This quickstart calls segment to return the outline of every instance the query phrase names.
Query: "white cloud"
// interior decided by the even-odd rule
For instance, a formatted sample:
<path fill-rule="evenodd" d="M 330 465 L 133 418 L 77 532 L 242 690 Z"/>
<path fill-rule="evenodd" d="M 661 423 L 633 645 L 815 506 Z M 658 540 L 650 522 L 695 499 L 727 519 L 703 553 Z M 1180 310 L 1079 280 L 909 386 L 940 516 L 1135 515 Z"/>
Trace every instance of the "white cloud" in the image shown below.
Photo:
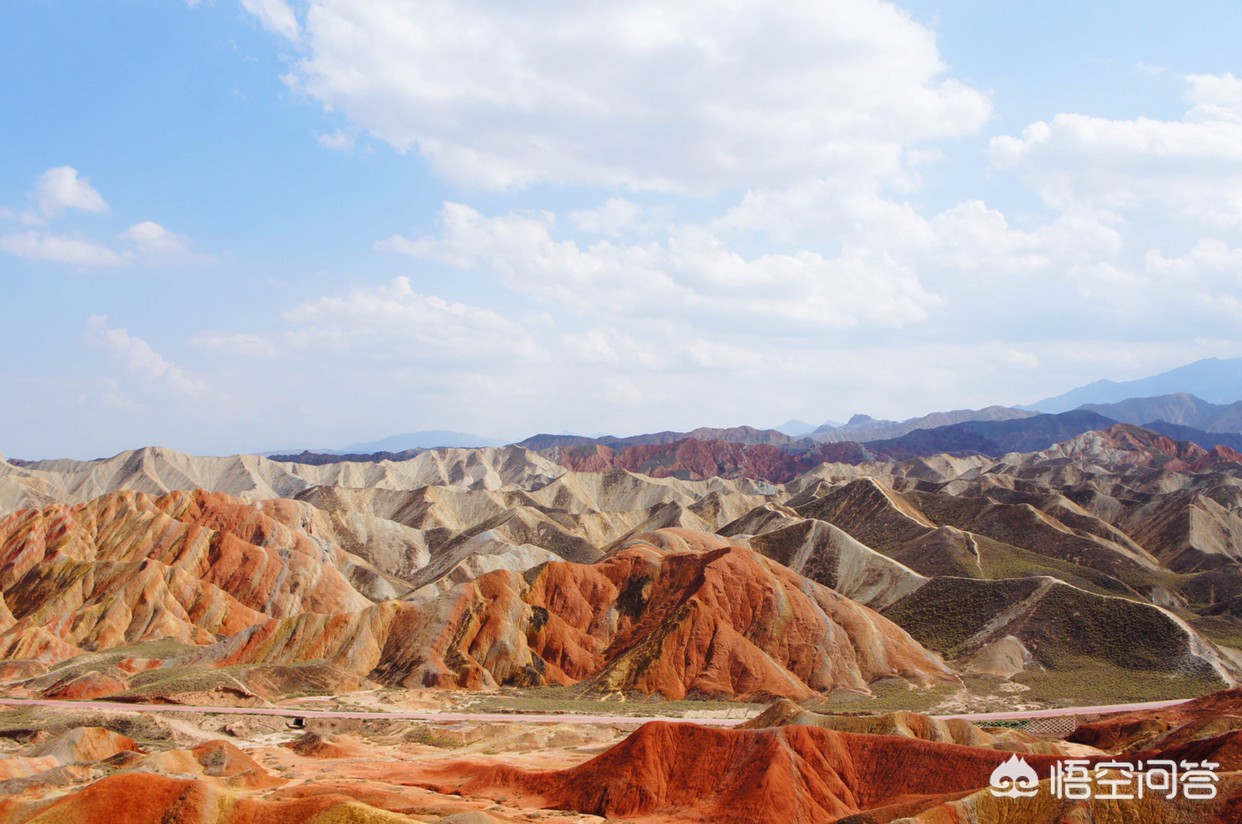
<path fill-rule="evenodd" d="M 193 252 L 189 238 L 172 232 L 156 222 L 147 220 L 133 225 L 120 235 L 120 239 L 132 245 L 136 259 L 150 263 L 185 262 L 211 262 L 213 257 Z"/>
<path fill-rule="evenodd" d="M 299 41 L 301 33 L 301 27 L 292 9 L 285 0 L 240 0 L 243 9 L 255 17 L 268 30 L 290 41 Z"/>
<path fill-rule="evenodd" d="M 211 261 L 212 257 L 192 252 L 187 238 L 176 234 L 151 221 L 144 221 L 132 226 L 118 237 L 132 248 L 122 252 L 103 244 L 76 236 L 59 235 L 44 231 L 32 230 L 0 237 L 0 251 L 29 259 L 93 268 L 115 268 L 137 263 Z"/>
<path fill-rule="evenodd" d="M 925 220 L 908 204 L 895 201 L 884 196 L 875 180 L 859 175 L 842 175 L 823 179 L 803 181 L 789 186 L 756 188 L 747 192 L 740 201 L 712 224 L 713 230 L 725 232 L 759 232 L 778 240 L 794 243 L 807 243 L 815 239 L 887 247 L 896 240 L 906 245 L 931 242 Z"/>
<path fill-rule="evenodd" d="M 130 242 L 140 251 L 146 253 L 165 255 L 180 255 L 188 252 L 188 240 L 169 231 L 159 224 L 152 221 L 143 221 L 132 226 L 119 236 L 123 239 Z"/>
<path fill-rule="evenodd" d="M 103 245 L 77 237 L 69 237 L 32 230 L 0 237 L 0 251 L 29 259 L 94 268 L 124 267 L 129 261 L 127 257 Z"/>
<path fill-rule="evenodd" d="M 1198 241 L 1183 256 L 1167 257 L 1159 250 L 1150 250 L 1144 258 L 1144 272 L 1157 288 L 1148 290 L 1156 293 L 1155 301 L 1167 312 L 1171 310 L 1201 318 L 1223 318 L 1236 325 L 1242 318 L 1242 248 L 1231 247 L 1222 241 L 1210 237 Z"/>
<path fill-rule="evenodd" d="M 564 341 L 566 350 L 573 356 L 585 363 L 608 364 L 615 364 L 619 362 L 620 358 L 616 348 L 601 329 L 591 329 L 583 333 L 565 336 Z"/>
<path fill-rule="evenodd" d="M 70 208 L 95 213 L 103 213 L 108 211 L 108 205 L 99 192 L 94 189 L 86 178 L 79 177 L 79 172 L 71 166 L 62 166 L 45 171 L 36 181 L 34 196 L 40 210 L 45 217 L 54 218 Z"/>
<path fill-rule="evenodd" d="M 914 273 L 878 251 L 857 248 L 833 259 L 808 251 L 747 258 L 730 250 L 721 238 L 703 227 L 674 227 L 664 242 L 620 243 L 601 241 L 582 248 L 575 241 L 554 239 L 555 216 L 547 213 L 486 217 L 464 204 L 446 203 L 439 214 L 439 235 L 412 239 L 396 236 L 377 244 L 377 248 L 466 268 L 477 267 L 500 278 L 506 286 L 586 315 L 599 311 L 627 316 L 680 318 L 690 323 L 727 323 L 736 329 L 768 329 L 793 325 L 811 329 L 841 329 L 862 326 L 899 327 L 922 322 L 938 299 L 923 289 Z"/>
<path fill-rule="evenodd" d="M 877 0 L 793 0 L 785 4 L 740 0 L 724 8 L 713 2 L 586 4 L 567 14 L 563 4 L 540 0 L 518 6 L 481 0 L 456 2 L 310 0 L 303 36 L 309 54 L 296 65 L 290 81 L 363 129 L 401 149 L 417 148 L 441 174 L 459 182 L 498 189 L 540 181 L 664 190 L 716 190 L 724 187 L 784 184 L 803 178 L 859 172 L 896 183 L 909 179 L 907 149 L 916 144 L 974 133 L 989 116 L 987 96 L 947 76 L 932 34 L 895 7 Z"/>
<path fill-rule="evenodd" d="M 1159 250 L 1150 250 L 1145 258 L 1147 270 L 1159 274 L 1171 275 L 1182 281 L 1196 278 L 1205 273 L 1226 275 L 1229 281 L 1234 285 L 1242 285 L 1242 249 L 1232 248 L 1220 240 L 1208 238 L 1198 241 L 1184 256 L 1168 258 Z"/>
<path fill-rule="evenodd" d="M 331 149 L 341 151 L 349 151 L 355 146 L 355 137 L 338 128 L 334 131 L 330 133 L 318 135 L 316 139 L 319 145 Z"/>
<path fill-rule="evenodd" d="M 1189 86 L 1184 98 L 1193 105 L 1187 116 L 1188 120 L 1203 122 L 1223 120 L 1242 123 L 1242 80 L 1229 73 L 1222 75 L 1187 75 L 1185 79 Z"/>
<path fill-rule="evenodd" d="M 963 272 L 984 270 L 994 273 L 1003 271 L 1030 272 L 1047 267 L 1052 249 L 1036 234 L 1012 228 L 1002 212 L 990 208 L 982 201 L 972 200 L 961 203 L 935 216 L 928 224 L 929 239 L 927 255 L 941 266 Z"/>
<path fill-rule="evenodd" d="M 204 390 L 204 386 L 189 376 L 178 366 L 165 358 L 142 339 L 130 336 L 126 329 L 109 326 L 106 315 L 94 315 L 87 319 L 88 338 L 93 344 L 104 347 L 121 358 L 130 372 L 143 379 L 179 394 L 196 394 Z"/>
<path fill-rule="evenodd" d="M 999 353 L 998 359 L 1003 363 L 1022 369 L 1034 369 L 1040 367 L 1040 361 L 1037 355 L 1031 352 L 1011 347 L 1002 349 Z"/>
<path fill-rule="evenodd" d="M 359 288 L 342 297 L 321 297 L 282 312 L 281 317 L 288 324 L 287 343 L 297 349 L 323 349 L 364 354 L 378 361 L 433 361 L 440 363 L 471 361 L 503 361 L 539 357 L 538 346 L 519 324 L 489 309 L 451 302 L 415 291 L 408 277 L 398 277 L 389 283 L 374 288 Z"/>
<path fill-rule="evenodd" d="M 622 376 L 607 376 L 598 382 L 592 394 L 594 398 L 607 404 L 627 407 L 631 407 L 660 402 L 663 398 L 642 389 L 630 378 Z"/>
<path fill-rule="evenodd" d="M 1192 104 L 1182 121 L 1166 121 L 1142 117 L 1130 120 L 1113 120 L 1079 114 L 1058 114 L 1049 121 L 1032 123 L 1019 137 L 1001 136 L 990 140 L 990 156 L 993 167 L 1013 170 L 1050 205 L 1060 209 L 1103 209 L 1124 212 L 1153 204 L 1180 217 L 1211 224 L 1236 226 L 1242 223 L 1242 80 L 1228 75 L 1187 75 L 1187 101 Z"/>
<path fill-rule="evenodd" d="M 616 366 L 621 365 L 646 369 L 662 369 L 667 367 L 673 358 L 674 350 L 666 345 L 662 335 L 659 342 L 642 338 L 615 329 L 595 327 L 581 333 L 565 334 L 561 340 L 562 346 L 561 350 L 568 358 L 587 364 Z"/>
<path fill-rule="evenodd" d="M 686 350 L 690 361 L 699 367 L 710 369 L 721 369 L 729 371 L 774 366 L 779 359 L 776 352 L 761 352 L 752 347 L 744 347 L 718 339 L 697 338 L 687 343 Z"/>
<path fill-rule="evenodd" d="M 570 221 L 583 231 L 594 234 L 617 236 L 635 226 L 644 209 L 638 204 L 623 198 L 611 198 L 597 209 L 572 211 L 569 215 Z"/>
<path fill-rule="evenodd" d="M 211 256 L 192 253 L 188 238 L 172 232 L 154 221 L 142 221 L 131 226 L 118 236 L 129 248 L 121 251 L 107 244 L 75 234 L 57 234 L 42 228 L 48 220 L 59 217 L 68 209 L 99 213 L 109 212 L 109 206 L 103 198 L 77 170 L 68 165 L 48 170 L 38 177 L 32 195 L 38 210 L 27 210 L 20 218 L 23 223 L 37 227 L 23 232 L 0 236 L 0 251 L 29 259 L 93 268 L 115 268 L 133 263 L 211 261 Z M 0 207 L 0 219 L 18 218 L 12 211 Z"/>

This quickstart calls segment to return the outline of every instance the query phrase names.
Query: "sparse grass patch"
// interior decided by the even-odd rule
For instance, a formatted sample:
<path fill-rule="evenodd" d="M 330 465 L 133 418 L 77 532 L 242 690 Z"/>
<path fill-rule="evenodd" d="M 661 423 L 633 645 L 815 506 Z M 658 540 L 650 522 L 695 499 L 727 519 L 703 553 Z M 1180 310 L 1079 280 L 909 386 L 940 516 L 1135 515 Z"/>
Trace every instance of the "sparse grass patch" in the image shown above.
<path fill-rule="evenodd" d="M 26 683 L 36 689 L 44 689 L 59 682 L 74 679 L 92 671 L 105 672 L 114 669 L 123 659 L 132 658 L 171 659 L 196 651 L 197 647 L 170 640 L 155 640 L 127 646 L 112 648 L 98 652 L 88 652 L 51 667 L 47 672 L 29 679 Z"/>
<path fill-rule="evenodd" d="M 454 749 L 464 745 L 465 741 L 441 734 L 433 725 L 425 724 L 413 724 L 403 733 L 402 737 L 406 742 L 443 749 Z"/>
<path fill-rule="evenodd" d="M 882 714 L 899 711 L 928 712 L 962 690 L 958 684 L 944 684 L 927 688 L 911 687 L 904 684 L 886 680 L 872 684 L 873 697 L 852 694 L 837 696 L 830 696 L 805 702 L 807 708 L 819 713 L 850 714 Z"/>
<path fill-rule="evenodd" d="M 1183 614 L 1182 617 L 1203 635 L 1216 644 L 1242 650 L 1242 628 L 1236 619 L 1214 616 L 1204 617 Z"/>
<path fill-rule="evenodd" d="M 960 578 L 936 578 L 883 612 L 884 616 L 898 624 L 923 645 L 952 659 L 964 651 L 963 645 L 996 615 L 1030 595 L 1038 587 L 1038 582 L 1026 579 L 994 581 Z"/>
<path fill-rule="evenodd" d="M 1079 588 L 1099 594 L 1138 599 L 1127 589 L 1126 584 L 1140 590 L 1158 586 L 1176 590 L 1184 577 L 1171 572 L 1137 569 L 1128 572 L 1125 582 L 1101 570 L 1040 554 L 1036 552 L 981 536 L 976 536 L 984 578 L 991 579 L 1023 578 L 1044 575 L 1054 577 Z"/>
<path fill-rule="evenodd" d="M 1060 670 L 1029 670 L 1014 677 L 1014 681 L 1030 687 L 1029 692 L 1022 693 L 1023 701 L 1037 701 L 1055 706 L 1084 706 L 1143 702 L 1198 697 L 1225 688 L 1225 684 L 1217 678 L 1205 675 L 1187 675 L 1147 670 L 1135 670 L 1102 664 L 1097 660 L 1083 657 L 1076 662 L 1064 660 Z"/>
<path fill-rule="evenodd" d="M 130 680 L 128 689 L 117 695 L 121 697 L 140 697 L 156 694 L 174 695 L 178 693 L 195 692 L 203 692 L 218 688 L 233 691 L 240 691 L 239 677 L 244 676 L 247 667 L 208 668 L 187 666 L 183 667 L 174 666 L 149 671 L 137 674 Z"/>
<path fill-rule="evenodd" d="M 477 697 L 469 705 L 469 711 L 483 713 L 527 713 L 531 714 L 552 713 L 629 716 L 676 715 L 697 711 L 721 712 L 747 710 L 760 712 L 768 703 L 751 703 L 696 697 L 674 700 L 665 699 L 661 696 L 632 694 L 622 701 L 588 695 L 582 687 L 540 687 L 517 690 L 506 690 Z"/>

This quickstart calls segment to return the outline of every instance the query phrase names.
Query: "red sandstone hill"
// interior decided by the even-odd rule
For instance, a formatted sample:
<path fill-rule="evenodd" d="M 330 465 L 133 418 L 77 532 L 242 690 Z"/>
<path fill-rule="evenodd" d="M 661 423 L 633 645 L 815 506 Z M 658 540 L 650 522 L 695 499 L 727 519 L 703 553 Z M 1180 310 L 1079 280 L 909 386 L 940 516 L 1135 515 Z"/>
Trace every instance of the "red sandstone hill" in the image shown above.
<path fill-rule="evenodd" d="M 1111 750 L 1128 749 L 1136 750 L 1159 743 L 1180 742 L 1193 738 L 1206 731 L 1207 735 L 1226 730 L 1242 728 L 1242 688 L 1235 688 L 1212 694 L 1164 709 L 1139 711 L 1112 715 L 1096 721 L 1080 725 L 1069 740 Z M 1171 737 L 1175 733 L 1181 733 L 1175 738 Z M 1205 729 L 1206 723 L 1213 726 Z"/>
<path fill-rule="evenodd" d="M 64 822 L 68 824 L 164 824 L 168 822 L 212 822 L 216 824 L 299 824 L 312 821 L 336 824 L 393 824 L 410 821 L 407 816 L 372 808 L 340 793 L 270 800 L 241 797 L 228 789 L 206 781 L 130 772 L 103 778 L 74 793 L 49 800 L 0 799 L 0 820 L 8 822 Z"/>
<path fill-rule="evenodd" d="M 549 563 L 524 576 L 506 571 L 491 572 L 425 603 L 387 603 L 354 615 L 301 617 L 266 621 L 202 653 L 198 662 L 219 665 L 305 662 L 320 659 L 391 685 L 472 688 L 509 684 L 521 686 L 585 684 L 598 691 L 657 693 L 676 699 L 692 694 L 726 697 L 803 697 L 837 689 L 865 691 L 877 678 L 896 677 L 924 684 L 956 677 L 939 660 L 884 617 L 747 549 L 729 546 L 709 551 L 670 552 L 641 542 L 616 552 L 596 564 Z"/>
<path fill-rule="evenodd" d="M 54 663 L 84 652 L 152 640 L 171 640 L 201 645 L 238 632 L 265 619 L 312 613 L 343 613 L 363 609 L 372 603 L 352 586 L 343 570 L 366 565 L 335 547 L 319 545 L 301 529 L 293 502 L 270 502 L 260 508 L 217 493 L 177 492 L 157 498 L 134 492 L 113 493 L 76 507 L 61 505 L 19 512 L 0 522 L 0 591 L 11 617 L 0 615 L 0 658 L 25 658 Z"/>
<path fill-rule="evenodd" d="M 677 477 L 687 479 L 700 479 L 710 477 L 747 477 L 779 482 L 790 480 L 809 466 L 795 456 L 773 445 L 744 443 L 686 438 L 672 443 L 644 444 L 616 448 L 595 444 L 560 448 L 558 461 L 572 471 L 597 471 L 620 468 L 654 477 Z"/>
<path fill-rule="evenodd" d="M 865 811 L 874 811 L 879 822 L 988 786 L 992 771 L 1012 754 L 998 751 L 891 736 L 861 735 L 814 727 L 795 726 L 754 730 L 720 730 L 689 724 L 651 722 L 612 749 L 579 767 L 556 772 L 530 773 L 505 765 L 487 765 L 458 762 L 440 768 L 425 785 L 440 791 L 491 796 L 521 794 L 539 805 L 617 818 L 639 818 L 652 821 L 771 822 L 828 822 Z M 1027 763 L 1043 774 L 1058 758 L 1054 756 L 1027 755 Z"/>
<path fill-rule="evenodd" d="M 849 822 L 853 824 L 880 824 L 898 819 L 937 824 L 1001 824 L 1054 821 L 1180 822 L 1233 823 L 1242 809 L 1242 733 L 1236 732 L 1143 750 L 1122 756 L 1120 760 L 1212 760 L 1221 765 L 1217 798 L 1205 800 L 1149 794 L 1140 800 L 1061 801 L 1051 790 L 1047 779 L 1052 765 L 1069 756 L 1025 754 L 1024 759 L 1044 780 L 1035 798 L 996 798 L 987 790 L 993 770 L 1013 754 L 1008 751 L 934 742 L 893 735 L 857 734 L 810 726 L 726 730 L 653 721 L 610 750 L 578 767 L 552 772 L 527 771 L 504 764 L 459 761 L 423 770 L 419 784 L 442 793 L 521 799 L 523 804 L 646 822 Z M 1088 764 L 1115 759 L 1112 754 L 1079 755 Z"/>
<path fill-rule="evenodd" d="M 657 478 L 672 477 L 693 480 L 712 478 L 751 478 L 777 483 L 787 483 L 815 467 L 825 463 L 860 464 L 869 461 L 892 461 L 892 456 L 885 451 L 850 442 L 783 448 L 769 443 L 750 443 L 698 438 L 685 438 L 667 443 L 644 443 L 626 446 L 595 443 L 556 447 L 548 451 L 563 466 L 576 472 L 601 472 L 619 468 Z"/>
<path fill-rule="evenodd" d="M 178 672 L 190 693 L 219 688 L 250 701 L 247 690 L 273 696 L 306 681 L 334 691 L 357 688 L 367 678 L 405 686 L 466 688 L 585 684 L 593 690 L 726 697 L 803 697 L 839 689 L 864 692 L 875 679 L 893 677 L 923 684 L 955 677 L 938 658 L 881 615 L 758 554 L 709 534 L 683 531 L 637 539 L 593 565 L 551 561 L 524 573 L 498 569 L 416 600 L 372 600 L 352 584 L 384 575 L 331 542 L 331 523 L 307 503 L 277 500 L 251 505 L 227 496 L 199 491 L 154 497 L 130 492 L 110 494 L 85 505 L 24 511 L 0 522 L 0 591 L 10 612 L 0 624 L 0 658 L 23 659 L 36 670 L 23 689 L 64 697 L 94 697 L 129 692 L 157 698 Z M 174 641 L 202 648 L 195 653 L 163 651 L 157 659 L 98 658 L 38 676 L 39 670 L 82 655 L 150 641 Z M 201 670 L 242 665 L 241 680 Z"/>
<path fill-rule="evenodd" d="M 1228 446 L 1218 445 L 1209 450 L 1189 441 L 1180 441 L 1138 426 L 1127 424 L 1118 424 L 1106 430 L 1090 431 L 1035 454 L 1033 460 L 1043 460 L 1061 458 L 1089 458 L 1114 464 L 1158 467 L 1167 471 L 1206 472 L 1219 466 L 1242 464 L 1242 454 Z"/>

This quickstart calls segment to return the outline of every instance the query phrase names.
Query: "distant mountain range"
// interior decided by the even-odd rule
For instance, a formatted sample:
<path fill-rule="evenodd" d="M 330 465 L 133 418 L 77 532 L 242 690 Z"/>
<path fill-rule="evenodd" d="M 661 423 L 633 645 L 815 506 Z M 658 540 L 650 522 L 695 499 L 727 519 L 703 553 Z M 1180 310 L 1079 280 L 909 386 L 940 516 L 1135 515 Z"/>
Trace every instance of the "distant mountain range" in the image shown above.
<path fill-rule="evenodd" d="M 1077 410 L 1058 414 L 1044 414 L 1004 420 L 974 420 L 926 429 L 918 429 L 896 438 L 872 441 L 867 444 L 870 449 L 897 459 L 946 453 L 974 452 L 995 457 L 1011 452 L 1031 452 L 1041 450 L 1089 431 L 1104 430 L 1116 425 L 1117 421 L 1087 410 Z"/>
<path fill-rule="evenodd" d="M 850 441 L 863 443 L 883 439 L 896 438 L 917 430 L 934 428 L 971 421 L 999 421 L 1030 417 L 1038 413 L 1024 410 L 993 405 L 979 410 L 956 410 L 945 412 L 938 412 L 902 421 L 877 420 L 866 415 L 856 413 L 845 425 L 835 426 L 826 423 L 812 431 L 808 437 L 818 442 L 835 442 Z"/>
<path fill-rule="evenodd" d="M 1101 380 L 1025 407 L 992 406 L 933 413 L 900 421 L 878 419 L 858 413 L 843 424 L 830 422 L 816 426 L 795 418 L 769 430 L 745 426 L 723 428 L 703 427 L 685 432 L 665 431 L 620 437 L 606 435 L 536 434 L 514 445 L 537 451 L 576 449 L 579 459 L 586 455 L 581 448 L 603 446 L 615 452 L 635 447 L 672 446 L 688 441 L 777 448 L 781 452 L 836 462 L 860 461 L 972 451 L 990 455 L 1046 447 L 1059 438 L 1068 438 L 1092 429 L 1105 429 L 1117 423 L 1133 424 L 1209 449 L 1217 445 L 1242 448 L 1242 358 L 1209 358 L 1143 379 L 1120 382 Z M 357 461 L 407 460 L 423 450 L 438 448 L 475 448 L 501 446 L 502 441 L 447 429 L 411 432 L 349 445 L 340 450 L 320 449 L 269 455 L 272 459 L 317 464 Z M 825 444 L 868 444 L 867 448 L 816 449 Z M 1074 411 L 1084 413 L 1066 417 L 1060 414 Z M 646 450 L 652 455 L 669 450 Z"/>
<path fill-rule="evenodd" d="M 1120 382 L 1101 380 L 1031 404 L 1025 408 L 1041 412 L 1061 412 L 1075 409 L 1087 404 L 1111 404 L 1134 398 L 1148 398 L 1184 393 L 1194 395 L 1210 403 L 1230 404 L 1242 399 L 1242 358 L 1208 358 L 1146 378 Z"/>
<path fill-rule="evenodd" d="M 1081 407 L 1121 422 L 1144 425 L 1153 422 L 1163 422 L 1213 433 L 1233 433 L 1242 432 L 1242 400 L 1228 405 L 1212 404 L 1186 392 L 1147 398 L 1134 398 L 1110 404 L 1088 404 Z"/>
<path fill-rule="evenodd" d="M 442 448 L 476 448 L 502 445 L 500 441 L 468 433 L 444 430 L 430 430 L 405 433 L 386 437 L 376 441 L 350 444 L 340 451 L 344 453 L 389 452 L 400 452 L 417 449 Z"/>
<path fill-rule="evenodd" d="M 775 430 L 795 438 L 802 437 L 809 434 L 817 428 L 815 425 L 796 419 L 792 419 L 782 424 L 772 428 Z M 838 425 L 836 424 L 827 424 L 830 425 Z"/>
<path fill-rule="evenodd" d="M 794 442 L 796 438 L 774 429 L 759 429 L 747 426 L 725 428 L 702 427 L 688 432 L 666 431 L 625 437 L 603 436 L 595 438 L 573 435 L 537 434 L 514 445 L 534 450 L 543 450 L 553 448 L 592 445 L 601 445 L 617 448 L 637 446 L 672 444 L 686 440 L 719 441 L 724 443 L 786 445 Z"/>

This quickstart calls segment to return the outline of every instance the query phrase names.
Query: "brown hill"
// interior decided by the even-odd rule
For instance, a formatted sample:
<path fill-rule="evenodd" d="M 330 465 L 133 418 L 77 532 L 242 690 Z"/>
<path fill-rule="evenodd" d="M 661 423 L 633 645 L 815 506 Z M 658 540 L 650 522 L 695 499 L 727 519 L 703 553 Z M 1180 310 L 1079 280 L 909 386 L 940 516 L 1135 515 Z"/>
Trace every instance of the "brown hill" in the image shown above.
<path fill-rule="evenodd" d="M 1217 446 L 1209 450 L 1188 441 L 1177 441 L 1169 437 L 1129 424 L 1119 424 L 1104 431 L 1091 431 L 1034 454 L 1033 461 L 1063 458 L 1079 459 L 1088 458 L 1114 464 L 1157 467 L 1170 471 L 1203 472 L 1218 466 L 1242 463 L 1242 454 L 1225 446 Z"/>
<path fill-rule="evenodd" d="M 1042 741 L 1023 731 L 1000 728 L 983 729 L 970 722 L 955 718 L 944 719 L 907 711 L 870 715 L 836 715 L 813 712 L 787 699 L 779 699 L 757 716 L 740 725 L 737 729 L 762 729 L 771 727 L 810 726 L 858 734 L 898 736 L 936 742 L 1017 752 L 1051 755 L 1066 754 L 1057 749 L 1057 742 Z"/>
<path fill-rule="evenodd" d="M 1199 738 L 1205 732 L 1204 724 L 1209 722 L 1214 726 L 1206 731 L 1209 736 L 1230 728 L 1242 728 L 1242 688 L 1234 688 L 1163 709 L 1145 710 L 1111 715 L 1097 721 L 1080 724 L 1069 740 L 1115 751 L 1136 750 L 1170 742 L 1181 743 Z"/>
<path fill-rule="evenodd" d="M 813 464 L 802 460 L 774 445 L 685 438 L 671 443 L 641 444 L 616 448 L 597 444 L 561 448 L 557 455 L 557 461 L 571 470 L 600 472 L 615 468 L 620 468 L 654 477 L 672 477 L 695 480 L 711 477 L 735 478 L 740 477 L 754 478 L 780 483 L 791 480 Z"/>
<path fill-rule="evenodd" d="M 196 457 L 160 447 L 149 447 L 94 461 L 55 460 L 30 462 L 19 467 L 0 460 L 0 514 L 55 502 L 82 503 L 110 492 L 129 490 L 157 495 L 176 490 L 204 489 L 254 499 L 289 498 L 315 485 L 358 488 L 411 489 L 429 485 L 486 490 L 509 488 L 538 488 L 563 474 L 565 470 L 540 455 L 518 447 L 475 449 L 450 448 L 428 450 L 402 462 L 346 462 L 320 466 L 278 462 L 260 456 Z"/>
<path fill-rule="evenodd" d="M 894 676 L 925 684 L 954 678 L 950 671 L 899 628 L 876 613 L 743 548 L 725 547 L 708 551 L 670 552 L 655 545 L 630 545 L 591 565 L 551 562 L 528 576 L 494 571 L 422 603 L 390 603 L 350 615 L 271 619 L 203 652 L 194 662 L 217 665 L 291 663 L 325 659 L 334 665 L 393 685 L 473 688 L 499 685 L 584 684 L 592 690 L 655 693 L 676 699 L 691 694 L 725 697 L 805 696 L 840 689 L 867 692 L 869 682 Z"/>
<path fill-rule="evenodd" d="M 50 800 L 0 799 L 0 820 L 17 824 L 52 821 L 76 824 L 106 824 L 120 820 L 134 824 L 160 824 L 171 821 L 185 822 L 208 821 L 218 824 L 287 824 L 312 821 L 339 824 L 395 824 L 409 821 L 408 816 L 376 809 L 340 793 L 271 800 L 240 797 L 230 790 L 206 781 L 130 772 L 106 777 L 74 793 Z"/>
<path fill-rule="evenodd" d="M 175 493 L 158 498 L 131 492 L 109 494 L 81 507 L 58 506 L 20 512 L 0 522 L 0 588 L 16 621 L 0 635 L 0 657 L 60 661 L 83 652 L 160 639 L 201 645 L 238 632 L 268 616 L 281 617 L 306 613 L 347 613 L 372 603 L 352 586 L 345 572 L 366 564 L 336 548 L 321 546 L 289 523 L 296 511 L 279 501 L 263 509 L 202 491 Z"/>
<path fill-rule="evenodd" d="M 914 812 L 946 796 L 950 798 L 987 786 L 991 773 L 1010 753 L 889 736 L 860 735 L 813 727 L 794 726 L 753 730 L 717 730 L 692 725 L 651 722 L 606 753 L 578 767 L 559 772 L 530 773 L 504 765 L 488 766 L 458 762 L 441 768 L 428 784 L 439 791 L 489 795 L 521 793 L 540 805 L 618 818 L 641 818 L 652 821 L 781 822 L 828 822 L 865 811 L 886 809 L 885 821 L 898 811 Z M 1057 760 L 1054 756 L 1027 756 L 1031 766 L 1043 773 Z"/>
<path fill-rule="evenodd" d="M 363 686 L 386 648 L 400 666 L 384 668 L 385 676 L 408 684 L 414 671 L 439 684 L 549 683 L 528 645 L 492 655 L 496 665 L 452 651 L 435 633 L 482 614 L 479 579 L 493 573 L 520 583 L 490 584 L 518 611 L 532 607 L 524 593 L 548 563 L 590 564 L 637 541 L 676 555 L 737 544 L 860 603 L 882 610 L 925 644 L 975 673 L 1040 685 L 1040 672 L 1076 672 L 1083 685 L 1122 685 L 1114 670 L 1171 677 L 1141 682 L 1153 697 L 1190 694 L 1234 678 L 1235 664 L 1215 646 L 1237 646 L 1242 623 L 1242 465 L 1225 459 L 1202 466 L 1193 448 L 1124 426 L 1083 440 L 1108 446 L 1071 455 L 935 456 L 900 462 L 819 465 L 784 486 L 750 478 L 656 478 L 615 466 L 603 472 L 569 472 L 525 450 L 432 450 L 409 462 L 308 468 L 238 459 L 198 459 L 150 449 L 101 462 L 50 462 L 0 470 L 40 481 L 47 494 L 71 497 L 112 484 L 164 487 L 197 483 L 240 489 L 249 497 L 288 486 L 298 497 L 260 502 L 199 492 L 113 493 L 80 506 L 53 505 L 0 520 L 0 656 L 6 673 L 23 678 L 19 688 L 66 698 L 182 690 L 222 700 L 255 700 L 294 688 L 300 678 L 329 691 Z M 414 661 L 388 640 L 394 626 L 404 627 L 449 661 Z M 179 660 L 229 661 L 243 647 L 245 673 L 192 674 L 169 664 Z M 1152 628 L 1133 648 L 1143 669 L 1126 668 L 1124 624 Z M 526 635 L 517 613 L 496 618 L 495 638 Z M 713 440 L 698 440 L 688 455 L 712 458 Z M 212 649 L 201 660 L 178 644 Z M 495 646 L 483 633 L 480 650 Z"/>

